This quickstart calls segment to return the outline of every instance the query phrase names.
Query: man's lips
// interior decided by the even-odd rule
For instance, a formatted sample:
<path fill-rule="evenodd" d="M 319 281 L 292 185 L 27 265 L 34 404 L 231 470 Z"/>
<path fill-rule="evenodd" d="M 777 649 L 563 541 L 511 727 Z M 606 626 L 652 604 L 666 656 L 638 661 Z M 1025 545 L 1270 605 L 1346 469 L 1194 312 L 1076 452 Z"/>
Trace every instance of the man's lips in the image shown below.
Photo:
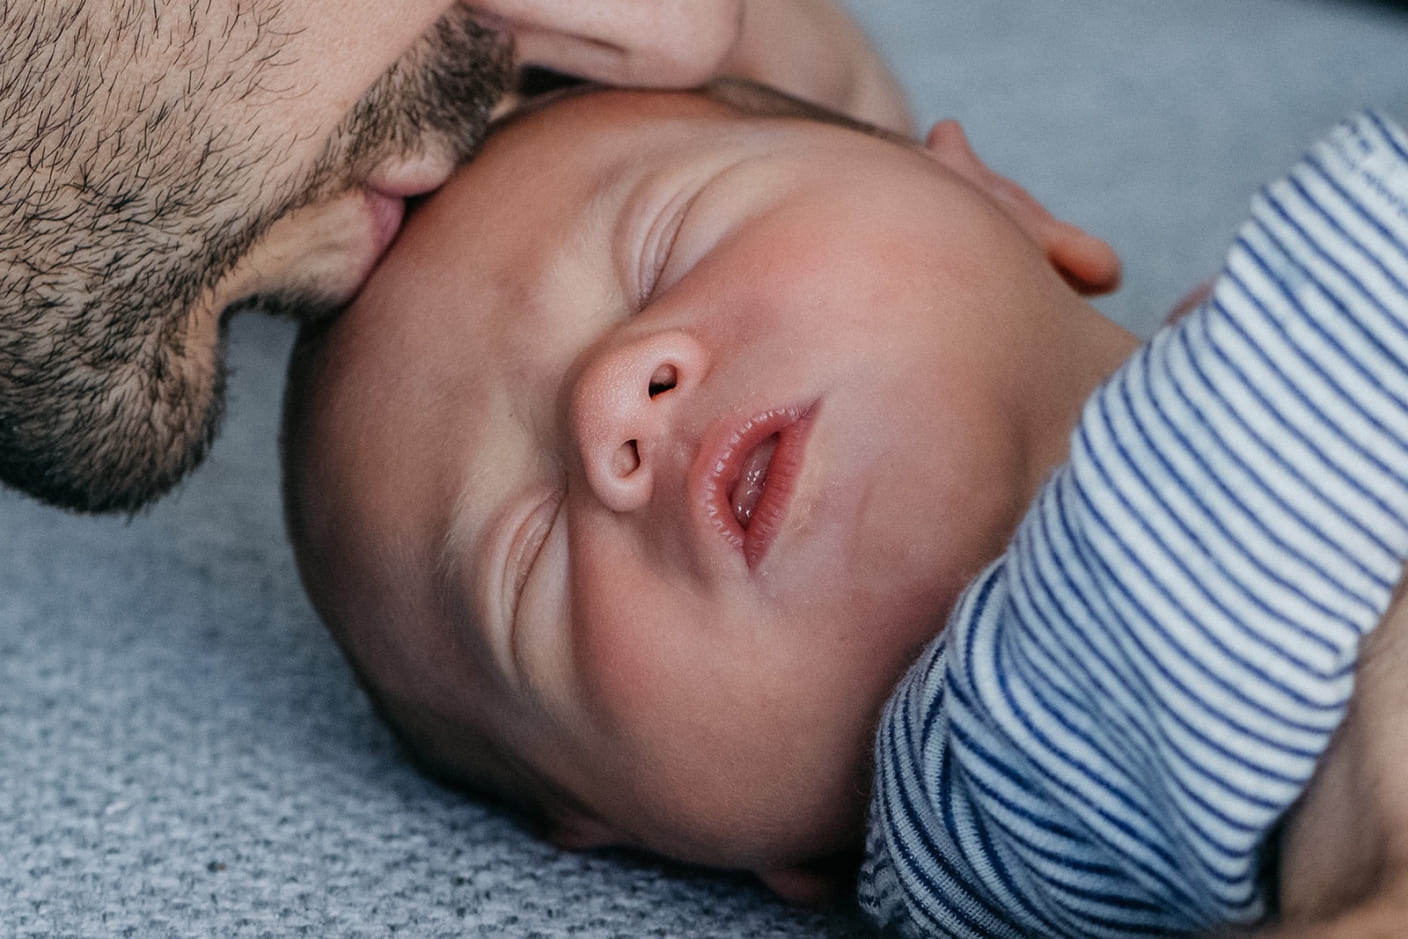
<path fill-rule="evenodd" d="M 212 288 L 211 309 L 228 312 L 283 295 L 312 298 L 313 304 L 297 303 L 289 310 L 296 315 L 319 316 L 351 301 L 396 239 L 406 217 L 408 199 L 429 193 L 449 179 L 453 167 L 417 160 L 399 167 L 382 168 L 362 182 L 300 207 L 276 219 L 239 261 Z"/>
<path fill-rule="evenodd" d="M 696 501 L 702 508 L 707 523 L 741 551 L 749 568 L 755 567 L 765 556 L 785 522 L 805 454 L 805 447 L 815 409 L 815 405 L 773 409 L 749 418 L 740 426 L 727 426 L 708 436 L 691 477 L 695 481 Z"/>
<path fill-rule="evenodd" d="M 383 165 L 373 172 L 364 185 L 368 209 L 372 222 L 372 254 L 367 274 L 388 250 L 405 220 L 407 200 L 430 194 L 448 181 L 453 172 L 453 163 L 447 159 L 428 156 Z"/>
<path fill-rule="evenodd" d="M 391 160 L 376 167 L 366 178 L 365 185 L 367 189 L 390 197 L 404 199 L 427 194 L 442 186 L 454 172 L 455 164 L 453 157 L 441 154 L 428 154 Z"/>
<path fill-rule="evenodd" d="M 372 226 L 372 248 L 368 273 L 385 254 L 401 228 L 405 215 L 405 201 L 401 198 L 387 195 L 375 190 L 367 190 L 366 199 Z"/>

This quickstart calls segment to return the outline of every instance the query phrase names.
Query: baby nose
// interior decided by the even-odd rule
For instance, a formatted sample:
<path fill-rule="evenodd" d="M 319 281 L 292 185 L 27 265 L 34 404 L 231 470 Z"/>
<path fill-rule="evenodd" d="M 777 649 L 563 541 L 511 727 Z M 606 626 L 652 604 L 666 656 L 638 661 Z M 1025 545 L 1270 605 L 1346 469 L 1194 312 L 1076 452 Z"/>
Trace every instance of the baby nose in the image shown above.
<path fill-rule="evenodd" d="M 703 376 L 706 358 L 698 341 L 682 331 L 670 330 L 632 339 L 593 355 L 577 377 L 570 403 L 569 420 L 582 460 L 587 483 L 603 505 L 615 512 L 628 512 L 646 505 L 674 446 L 680 406 Z"/>

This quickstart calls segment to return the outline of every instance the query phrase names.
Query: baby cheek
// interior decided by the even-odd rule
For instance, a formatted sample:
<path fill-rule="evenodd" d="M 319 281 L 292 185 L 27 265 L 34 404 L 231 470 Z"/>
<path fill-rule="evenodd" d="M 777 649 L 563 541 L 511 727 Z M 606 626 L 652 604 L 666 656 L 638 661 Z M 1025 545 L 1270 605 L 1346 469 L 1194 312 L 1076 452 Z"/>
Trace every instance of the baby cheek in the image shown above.
<path fill-rule="evenodd" d="M 729 763 L 755 739 L 760 715 L 777 711 L 779 690 L 776 676 L 759 681 L 758 671 L 765 668 L 762 650 L 739 638 L 754 635 L 758 628 L 737 629 L 711 597 L 676 588 L 660 574 L 629 581 L 616 570 L 616 575 L 590 585 L 578 579 L 574 599 L 574 648 L 579 694 L 594 723 L 613 740 L 636 752 L 633 758 L 670 775 L 689 765 L 703 770 L 712 756 Z"/>
<path fill-rule="evenodd" d="M 573 578 L 572 631 L 576 677 L 582 702 L 595 721 L 618 734 L 635 739 L 650 735 L 651 725 L 669 724 L 671 711 L 690 696 L 689 692 L 699 671 L 688 659 L 686 635 L 689 626 L 682 611 L 659 596 L 658 590 L 604 564 L 592 572 L 601 575 Z"/>

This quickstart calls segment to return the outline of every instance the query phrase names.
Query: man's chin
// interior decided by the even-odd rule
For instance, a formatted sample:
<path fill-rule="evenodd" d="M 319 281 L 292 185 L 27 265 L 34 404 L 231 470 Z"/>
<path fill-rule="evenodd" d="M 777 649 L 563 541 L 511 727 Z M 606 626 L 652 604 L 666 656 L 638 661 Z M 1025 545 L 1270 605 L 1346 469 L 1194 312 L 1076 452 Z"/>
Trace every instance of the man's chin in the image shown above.
<path fill-rule="evenodd" d="M 216 434 L 224 408 L 225 379 L 223 366 L 217 358 L 214 368 L 196 382 L 180 382 L 158 389 L 106 381 L 99 387 L 68 389 L 62 397 L 49 396 L 47 411 L 0 423 L 0 480 L 48 504 L 81 514 L 135 513 L 167 493 L 204 459 Z"/>
<path fill-rule="evenodd" d="M 225 320 L 239 313 L 252 312 L 286 319 L 301 323 L 314 323 L 329 319 L 338 314 L 350 303 L 351 296 L 344 298 L 342 294 L 330 295 L 311 287 L 305 290 L 291 288 L 246 296 L 227 307 L 222 315 Z"/>

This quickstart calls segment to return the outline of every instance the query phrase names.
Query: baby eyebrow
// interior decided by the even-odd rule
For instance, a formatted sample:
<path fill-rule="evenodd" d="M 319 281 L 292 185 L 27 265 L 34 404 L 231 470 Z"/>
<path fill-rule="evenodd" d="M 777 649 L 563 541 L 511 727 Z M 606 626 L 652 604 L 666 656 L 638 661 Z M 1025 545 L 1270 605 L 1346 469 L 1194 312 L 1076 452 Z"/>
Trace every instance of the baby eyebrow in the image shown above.
<path fill-rule="evenodd" d="M 441 540 L 431 576 L 437 606 L 454 626 L 450 631 L 452 642 L 477 658 L 485 651 L 483 642 L 468 642 L 472 636 L 482 636 L 482 632 L 469 628 L 470 624 L 481 620 L 483 611 L 478 609 L 476 585 L 466 583 L 464 572 L 474 547 L 474 541 L 469 533 L 467 492 L 460 492 L 448 516 L 449 520 Z"/>

